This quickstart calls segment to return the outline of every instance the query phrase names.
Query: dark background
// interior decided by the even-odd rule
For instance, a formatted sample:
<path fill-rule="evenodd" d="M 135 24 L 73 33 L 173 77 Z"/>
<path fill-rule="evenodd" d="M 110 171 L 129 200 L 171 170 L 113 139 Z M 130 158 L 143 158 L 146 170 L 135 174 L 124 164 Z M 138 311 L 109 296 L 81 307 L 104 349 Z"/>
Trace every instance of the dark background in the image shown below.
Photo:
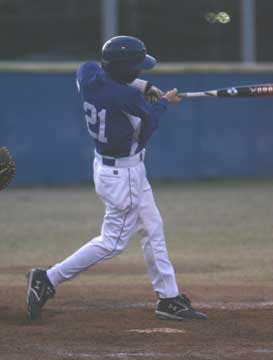
<path fill-rule="evenodd" d="M 119 21 L 119 34 L 133 35 L 142 38 L 146 43 L 150 53 L 162 61 L 240 61 L 240 0 L 170 0 L 166 1 L 152 0 L 120 0 L 118 5 Z M 101 0 L 0 0 L 0 59 L 27 60 L 80 60 L 88 58 L 98 59 L 102 43 L 101 36 Z M 273 31 L 272 15 L 273 11 L 273 0 L 258 0 L 256 4 L 257 40 L 257 61 L 272 61 L 273 51 L 271 35 Z M 226 11 L 231 17 L 231 21 L 227 24 L 209 23 L 205 20 L 205 13 L 212 12 Z"/>

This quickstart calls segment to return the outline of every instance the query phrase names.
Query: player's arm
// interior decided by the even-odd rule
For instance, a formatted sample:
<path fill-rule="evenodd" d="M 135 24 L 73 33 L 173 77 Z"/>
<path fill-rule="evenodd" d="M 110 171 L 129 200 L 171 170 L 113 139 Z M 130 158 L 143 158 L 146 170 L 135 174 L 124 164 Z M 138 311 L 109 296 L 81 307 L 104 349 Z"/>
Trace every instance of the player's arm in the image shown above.
<path fill-rule="evenodd" d="M 172 89 L 174 90 L 167 91 L 156 103 L 152 104 L 146 101 L 139 91 L 135 91 L 132 99 L 128 106 L 126 111 L 130 114 L 138 117 L 142 119 L 141 132 L 141 143 L 146 144 L 148 140 L 156 129 L 158 128 L 161 115 L 167 110 L 168 104 L 174 104 L 182 100 L 177 95 L 177 89 Z"/>
<path fill-rule="evenodd" d="M 131 91 L 130 101 L 125 105 L 124 112 L 130 115 L 132 115 L 141 119 L 141 129 L 140 138 L 142 144 L 146 144 L 148 140 L 156 129 L 157 129 L 159 124 L 159 120 L 162 114 L 166 111 L 168 104 L 168 99 L 164 98 L 159 99 L 155 104 L 151 104 L 147 102 L 139 90 L 135 89 Z"/>
<path fill-rule="evenodd" d="M 129 84 L 132 86 L 138 89 L 139 89 L 146 99 L 147 100 L 151 103 L 155 103 L 156 102 L 163 96 L 164 92 L 148 81 L 141 79 L 136 78 L 132 83 Z"/>
<path fill-rule="evenodd" d="M 81 87 L 88 83 L 88 82 L 91 78 L 97 74 L 102 73 L 103 73 L 103 70 L 102 69 L 97 63 L 93 62 L 87 62 L 80 65 L 77 70 L 76 77 L 76 84 L 79 92 L 81 88 Z"/>
<path fill-rule="evenodd" d="M 130 101 L 127 105 L 127 109 L 130 114 L 140 117 L 143 121 L 149 123 L 151 128 L 156 129 L 158 125 L 160 117 L 166 110 L 169 103 L 173 104 L 177 103 L 181 101 L 181 97 L 177 97 L 177 89 L 173 89 L 168 91 L 164 94 L 161 97 L 156 103 L 152 104 L 146 101 L 139 91 L 136 90 L 131 97 Z"/>

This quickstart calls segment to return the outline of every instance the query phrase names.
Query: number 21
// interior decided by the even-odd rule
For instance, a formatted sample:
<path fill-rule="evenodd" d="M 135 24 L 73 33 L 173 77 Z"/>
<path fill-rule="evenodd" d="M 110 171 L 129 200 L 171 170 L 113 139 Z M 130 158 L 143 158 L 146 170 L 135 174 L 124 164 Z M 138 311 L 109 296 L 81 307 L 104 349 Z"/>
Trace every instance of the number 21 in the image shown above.
<path fill-rule="evenodd" d="M 105 143 L 109 142 L 105 135 L 105 127 L 106 111 L 107 110 L 103 109 L 99 112 L 98 113 L 95 107 L 95 106 L 87 102 L 84 102 L 83 106 L 84 106 L 85 115 L 85 119 L 87 123 L 88 132 L 93 138 L 98 140 L 100 142 Z M 96 124 L 99 120 L 99 128 L 98 133 L 92 131 L 92 126 L 96 125 Z"/>

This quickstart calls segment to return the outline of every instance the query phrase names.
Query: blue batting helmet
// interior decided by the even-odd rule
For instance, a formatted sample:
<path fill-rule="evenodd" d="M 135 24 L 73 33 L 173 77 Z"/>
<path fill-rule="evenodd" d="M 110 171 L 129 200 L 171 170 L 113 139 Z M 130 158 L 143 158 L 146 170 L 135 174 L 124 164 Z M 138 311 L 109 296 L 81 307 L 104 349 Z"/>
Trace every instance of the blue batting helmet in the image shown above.
<path fill-rule="evenodd" d="M 114 77 L 120 80 L 128 80 L 127 77 L 131 79 L 137 77 L 138 73 L 143 69 L 151 69 L 156 63 L 156 59 L 153 57 L 147 54 L 146 48 L 143 42 L 135 37 L 127 36 L 118 36 L 112 38 L 105 43 L 102 48 L 102 60 L 101 58 L 102 67 Z"/>

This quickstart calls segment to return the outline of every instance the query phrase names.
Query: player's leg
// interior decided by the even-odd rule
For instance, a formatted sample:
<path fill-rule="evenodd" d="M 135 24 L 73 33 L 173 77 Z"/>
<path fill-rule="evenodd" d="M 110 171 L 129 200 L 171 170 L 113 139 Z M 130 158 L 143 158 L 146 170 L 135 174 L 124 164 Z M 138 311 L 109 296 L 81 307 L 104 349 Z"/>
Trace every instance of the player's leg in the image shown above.
<path fill-rule="evenodd" d="M 83 271 L 95 265 L 100 262 L 110 259 L 119 254 L 125 249 L 131 236 L 134 232 L 137 218 L 137 213 L 134 211 L 123 212 L 111 207 L 107 207 L 106 210 L 100 236 L 96 237 L 91 240 L 70 256 L 47 271 L 47 274 L 51 282 L 55 288 L 63 282 L 67 280 L 71 279 Z"/>
<path fill-rule="evenodd" d="M 151 187 L 148 181 L 146 179 L 139 209 L 138 230 L 141 237 L 141 241 L 148 274 L 155 292 L 162 298 L 174 297 L 178 295 L 179 291 L 176 280 L 174 269 L 169 259 L 166 244 L 163 226 L 163 222 L 160 214 L 155 202 Z"/>
<path fill-rule="evenodd" d="M 126 247 L 130 237 L 134 232 L 137 219 L 137 212 L 130 210 L 126 212 L 119 211 L 107 206 L 102 227 L 101 235 L 91 240 L 66 259 L 47 270 L 43 269 L 32 269 L 28 276 L 27 305 L 28 311 L 28 315 L 31 320 L 35 320 L 41 318 L 41 310 L 49 298 L 54 297 L 55 290 L 61 283 L 74 277 L 85 270 L 98 263 L 111 258 L 121 253 Z"/>
<path fill-rule="evenodd" d="M 72 278 L 81 272 L 98 263 L 111 258 L 121 253 L 126 247 L 131 236 L 135 231 L 138 215 L 138 208 L 142 194 L 143 182 L 145 178 L 145 169 L 142 162 L 137 167 L 117 169 L 107 166 L 103 166 L 95 159 L 94 166 L 94 176 L 96 191 L 105 204 L 106 209 L 100 236 L 94 238 L 65 260 L 47 271 L 47 275 L 55 288 L 62 282 Z"/>
<path fill-rule="evenodd" d="M 192 308 L 190 301 L 185 295 L 179 295 L 174 269 L 169 259 L 166 244 L 163 226 L 163 222 L 160 214 L 155 202 L 151 187 L 146 179 L 140 207 L 138 223 L 139 231 L 141 235 L 141 241 L 148 273 L 155 292 L 158 294 L 159 298 L 156 311 L 157 316 L 162 319 L 173 319 L 177 320 L 188 319 L 207 319 L 206 315 L 199 312 Z"/>
<path fill-rule="evenodd" d="M 41 309 L 49 297 L 47 296 L 47 292 L 42 290 L 49 284 L 55 289 L 61 283 L 74 277 L 81 272 L 98 263 L 111 258 L 122 252 L 126 247 L 131 236 L 135 231 L 138 214 L 138 206 L 142 192 L 143 172 L 143 163 L 142 165 L 129 169 L 114 169 L 108 167 L 98 174 L 98 166 L 94 167 L 96 190 L 106 206 L 105 214 L 100 236 L 93 239 L 63 261 L 55 265 L 48 270 L 33 269 L 29 278 L 27 300 L 29 318 L 34 319 L 40 316 Z M 110 173 L 119 175 L 111 177 Z M 38 288 L 42 289 L 37 292 Z"/>

